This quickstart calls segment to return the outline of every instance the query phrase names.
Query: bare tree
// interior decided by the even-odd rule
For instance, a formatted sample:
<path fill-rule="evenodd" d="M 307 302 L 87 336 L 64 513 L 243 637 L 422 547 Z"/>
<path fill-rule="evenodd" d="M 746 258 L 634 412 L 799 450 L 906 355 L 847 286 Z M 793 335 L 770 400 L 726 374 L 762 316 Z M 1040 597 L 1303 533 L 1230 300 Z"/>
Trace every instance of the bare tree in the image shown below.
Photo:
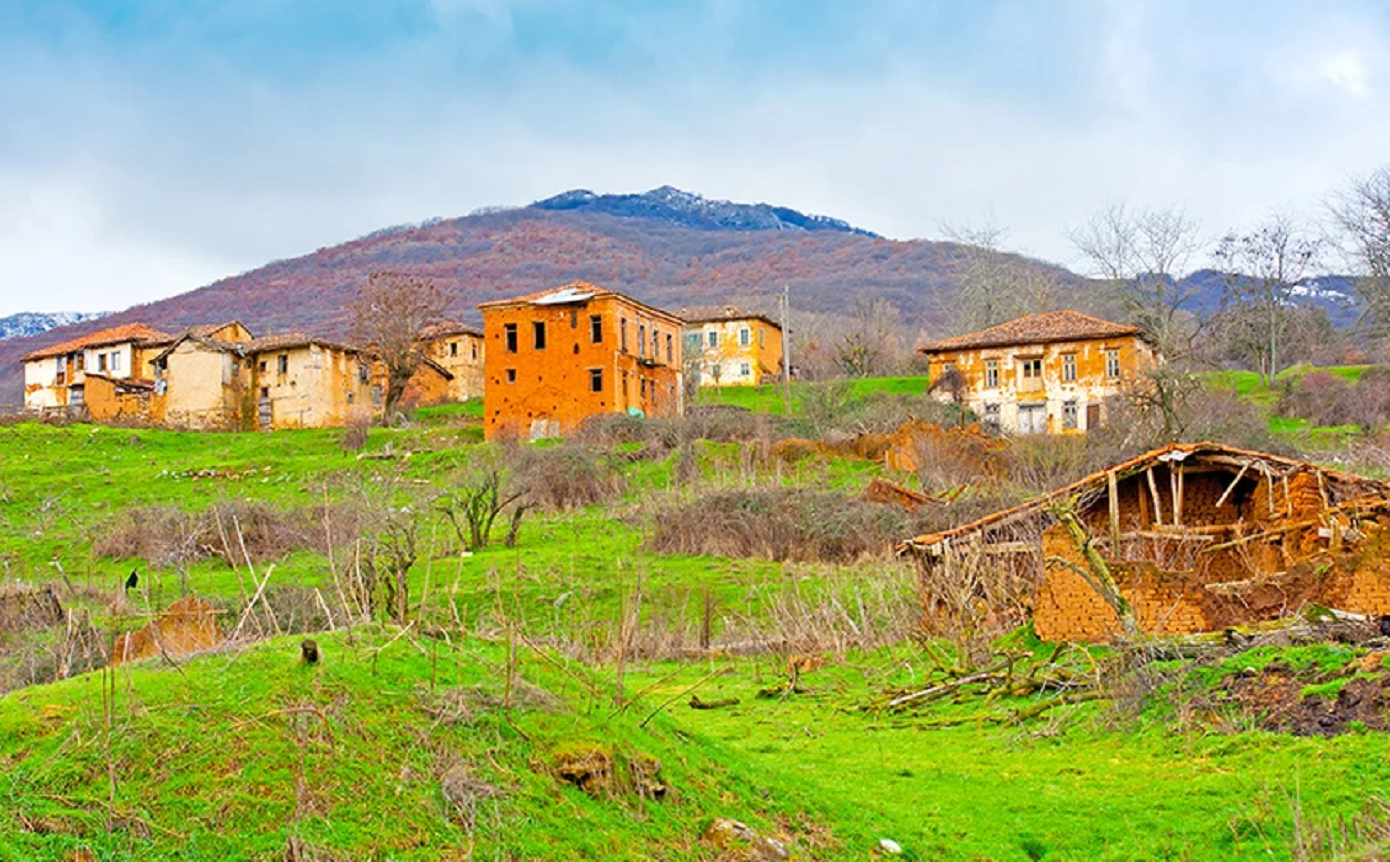
<path fill-rule="evenodd" d="M 402 272 L 380 271 L 371 274 L 349 306 L 358 336 L 376 353 L 384 367 L 386 376 L 383 419 L 387 421 L 393 418 L 409 381 L 425 357 L 418 340 L 420 332 L 427 326 L 443 321 L 449 303 L 440 288 L 429 279 Z"/>
<path fill-rule="evenodd" d="M 902 340 L 898 332 L 900 315 L 896 308 L 885 299 L 868 300 L 862 297 L 853 302 L 847 328 L 841 333 L 835 343 L 834 352 L 835 363 L 845 376 L 862 377 L 884 374 L 896 367 L 901 357 Z"/>
<path fill-rule="evenodd" d="M 959 290 L 947 315 L 953 327 L 961 332 L 988 328 L 1026 314 L 1056 310 L 1062 287 L 1056 270 L 1001 250 L 1009 232 L 991 221 L 978 225 L 941 225 L 945 235 L 958 246 L 957 252 L 962 265 Z"/>
<path fill-rule="evenodd" d="M 1194 256 L 1204 248 L 1199 225 L 1177 208 L 1130 211 L 1123 202 L 1114 202 L 1095 214 L 1087 223 L 1066 233 L 1075 248 L 1090 264 L 1095 275 L 1112 284 L 1133 323 L 1142 328 L 1164 356 L 1172 360 L 1190 355 L 1198 326 L 1187 323 L 1192 314 L 1191 305 L 1198 291 L 1197 285 L 1184 285 L 1180 279 Z"/>
<path fill-rule="evenodd" d="M 1215 256 L 1226 276 L 1226 295 L 1228 300 L 1255 308 L 1260 313 L 1263 356 L 1260 363 L 1267 385 L 1272 385 L 1280 369 L 1280 353 L 1288 322 L 1287 312 L 1297 289 L 1305 284 L 1320 254 L 1320 241 L 1306 234 L 1288 215 L 1276 214 L 1252 232 L 1245 234 L 1228 233 L 1218 244 Z"/>
<path fill-rule="evenodd" d="M 1390 167 L 1384 167 L 1367 177 L 1353 182 L 1350 188 L 1338 194 L 1329 204 L 1333 219 L 1353 265 L 1359 274 L 1357 289 L 1367 306 L 1363 322 L 1371 333 L 1383 339 L 1390 339 Z"/>

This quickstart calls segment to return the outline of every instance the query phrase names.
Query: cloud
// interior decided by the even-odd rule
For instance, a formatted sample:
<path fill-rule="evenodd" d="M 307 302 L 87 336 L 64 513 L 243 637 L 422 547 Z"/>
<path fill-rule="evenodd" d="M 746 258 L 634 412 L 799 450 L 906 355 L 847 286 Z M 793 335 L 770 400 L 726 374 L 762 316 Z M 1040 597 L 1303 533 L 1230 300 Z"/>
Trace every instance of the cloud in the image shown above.
<path fill-rule="evenodd" d="M 1335 52 L 1325 57 L 1318 66 L 1318 71 L 1323 79 L 1333 86 L 1357 97 L 1364 98 L 1371 95 L 1368 67 L 1359 51 L 1348 49 Z"/>

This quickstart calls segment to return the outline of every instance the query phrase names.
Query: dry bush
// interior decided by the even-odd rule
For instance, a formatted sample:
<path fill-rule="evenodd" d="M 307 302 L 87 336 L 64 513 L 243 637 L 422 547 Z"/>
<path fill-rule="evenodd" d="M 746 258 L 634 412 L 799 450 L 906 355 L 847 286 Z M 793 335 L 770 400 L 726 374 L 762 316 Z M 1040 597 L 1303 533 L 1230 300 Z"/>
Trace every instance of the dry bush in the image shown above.
<path fill-rule="evenodd" d="M 351 507 L 335 506 L 283 510 L 265 503 L 245 501 L 223 501 L 197 513 L 170 506 L 152 506 L 127 509 L 94 540 L 93 550 L 97 556 L 120 560 L 142 559 L 157 567 L 181 567 L 201 559 L 219 557 L 232 566 L 242 565 L 248 556 L 255 563 L 278 559 L 299 549 L 326 551 L 330 535 L 336 543 L 348 541 L 359 533 L 363 516 Z"/>
<path fill-rule="evenodd" d="M 1303 418 L 1316 426 L 1356 425 L 1369 429 L 1378 428 L 1390 423 L 1390 368 L 1374 368 L 1366 370 L 1355 385 L 1326 371 L 1311 371 L 1295 382 L 1286 384 L 1282 389 L 1277 409 L 1280 416 Z"/>
<path fill-rule="evenodd" d="M 532 503 L 547 509 L 565 511 L 593 504 L 621 494 L 626 486 L 623 475 L 612 454 L 599 448 L 566 441 L 560 445 L 542 448 L 526 447 L 517 450 L 513 456 L 517 481 L 525 490 L 526 498 Z"/>
<path fill-rule="evenodd" d="M 885 553 L 911 530 L 908 515 L 897 508 L 862 501 L 834 492 L 779 486 L 768 486 L 743 489 L 715 489 L 658 509 L 652 517 L 652 531 L 644 547 L 662 554 L 758 557 L 775 560 L 842 562 Z"/>

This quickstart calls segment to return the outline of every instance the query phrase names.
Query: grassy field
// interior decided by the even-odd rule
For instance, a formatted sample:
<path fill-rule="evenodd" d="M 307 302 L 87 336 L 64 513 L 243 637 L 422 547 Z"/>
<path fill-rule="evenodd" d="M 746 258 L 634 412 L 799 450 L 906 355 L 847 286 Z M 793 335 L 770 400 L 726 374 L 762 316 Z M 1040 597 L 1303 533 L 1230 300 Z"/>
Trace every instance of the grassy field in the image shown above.
<path fill-rule="evenodd" d="M 484 445 L 477 403 L 422 410 L 411 427 L 372 430 L 361 450 L 345 448 L 343 431 L 212 434 L 18 423 L 0 429 L 0 561 L 5 579 L 57 584 L 71 607 L 85 608 L 104 637 L 137 626 L 187 587 L 235 618 L 263 577 L 269 594 L 334 596 L 349 558 L 303 547 L 247 567 L 210 556 L 184 565 L 101 554 L 99 548 L 135 518 L 260 505 L 310 522 L 342 509 L 419 513 L 418 557 L 408 576 L 416 624 L 406 631 L 377 620 L 315 635 L 325 656 L 318 667 L 298 663 L 299 636 L 277 637 L 176 663 L 155 659 L 0 694 L 0 860 L 66 860 L 81 846 L 102 860 L 327 859 L 743 859 L 700 838 L 713 817 L 736 817 L 804 859 L 874 859 L 880 838 L 896 840 L 909 860 L 1302 859 L 1300 841 L 1360 813 L 1390 781 L 1384 736 L 1365 732 L 1318 740 L 1259 730 L 1257 717 L 1219 714 L 1164 688 L 1126 705 L 1103 701 L 1064 706 L 1023 722 L 984 720 L 1031 707 L 1038 697 L 946 700 L 916 716 L 863 708 L 925 679 L 937 654 L 905 636 L 916 613 L 913 569 L 887 558 L 836 564 L 657 554 L 646 548 L 654 512 L 695 493 L 677 479 L 679 454 L 624 444 L 608 452 L 622 490 L 602 504 L 529 514 L 514 549 L 496 543 L 466 556 L 431 501 Z M 695 447 L 699 489 L 783 485 L 853 494 L 885 468 L 857 460 L 756 461 L 741 444 L 701 442 Z M 923 393 L 923 377 L 854 381 L 845 401 Z M 777 411 L 780 391 L 726 388 L 701 400 Z M 613 785 L 591 795 L 563 778 L 577 763 L 610 764 Z M 816 645 L 799 693 L 759 696 L 783 683 L 801 638 Z M 1317 658 L 1329 668 L 1349 667 L 1365 650 L 1330 646 Z M 631 768 L 658 759 L 662 799 Z M 1256 401 L 1265 396 L 1243 375 L 1218 378 Z M 1101 667 L 1106 653 L 1067 653 L 1080 669 Z M 690 696 L 738 703 L 711 710 L 689 708 Z M 1025 629 L 1003 646 L 1041 652 Z M 127 596 L 120 585 L 133 567 L 143 578 Z M 1218 670 L 1197 668 L 1196 677 L 1216 685 Z"/>

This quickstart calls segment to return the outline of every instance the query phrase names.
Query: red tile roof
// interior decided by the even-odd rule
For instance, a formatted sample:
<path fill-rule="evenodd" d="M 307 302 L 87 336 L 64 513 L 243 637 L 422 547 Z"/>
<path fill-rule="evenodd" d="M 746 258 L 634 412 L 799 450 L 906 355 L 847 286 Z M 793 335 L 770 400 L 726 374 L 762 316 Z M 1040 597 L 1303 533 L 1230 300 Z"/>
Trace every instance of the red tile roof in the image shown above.
<path fill-rule="evenodd" d="M 355 347 L 304 333 L 292 332 L 260 337 L 242 345 L 246 355 L 277 350 L 283 350 L 317 345 L 330 349 L 353 353 L 361 352 Z"/>
<path fill-rule="evenodd" d="M 650 305 L 618 292 L 582 281 L 575 281 L 558 287 L 526 295 L 481 303 L 477 307 L 482 311 L 525 304 L 546 305 L 559 305 L 599 298 L 616 297 L 632 304 L 646 309 L 656 314 L 681 322 L 681 318 L 671 312 Z"/>
<path fill-rule="evenodd" d="M 1065 310 L 1025 316 L 984 330 L 927 343 L 918 347 L 917 352 L 928 354 L 958 350 L 1120 337 L 1142 334 L 1138 327 L 1115 323 L 1070 310 Z"/>
<path fill-rule="evenodd" d="M 140 323 L 132 323 L 106 329 L 30 352 L 23 357 L 24 362 L 78 352 L 85 349 L 129 342 L 141 345 L 166 343 L 172 336 Z"/>

